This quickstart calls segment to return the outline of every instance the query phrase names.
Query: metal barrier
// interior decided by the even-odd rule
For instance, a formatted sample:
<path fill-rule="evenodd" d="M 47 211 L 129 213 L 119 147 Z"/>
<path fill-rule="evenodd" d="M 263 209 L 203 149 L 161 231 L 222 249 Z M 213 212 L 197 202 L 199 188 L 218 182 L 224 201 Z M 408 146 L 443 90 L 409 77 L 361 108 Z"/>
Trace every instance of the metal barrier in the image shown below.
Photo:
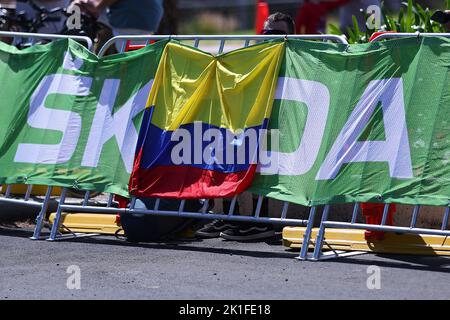
<path fill-rule="evenodd" d="M 87 212 L 103 214 L 131 213 L 206 219 L 218 219 L 230 221 L 261 223 L 269 223 L 290 226 L 307 226 L 299 259 L 304 260 L 308 259 L 308 249 L 311 242 L 311 234 L 318 208 L 314 206 L 310 208 L 308 220 L 286 218 L 289 202 L 284 202 L 279 218 L 260 217 L 264 196 L 258 196 L 256 208 L 252 216 L 241 216 L 235 214 L 237 195 L 232 199 L 229 210 L 220 214 L 215 214 L 207 212 L 210 200 L 206 199 L 200 212 L 189 212 L 184 210 L 185 200 L 175 199 L 181 201 L 178 210 L 171 211 L 165 210 L 159 210 L 159 199 L 152 210 L 135 209 L 136 198 L 132 198 L 130 208 L 116 208 L 112 207 L 113 195 L 109 194 L 108 203 L 104 207 L 92 206 L 88 203 L 90 191 L 86 191 L 82 205 L 65 204 L 67 189 L 63 188 L 55 218 L 48 240 L 51 241 L 82 236 L 90 236 L 90 234 L 62 236 L 58 234 L 62 212 Z M 312 259 L 317 260 L 323 258 L 322 252 L 326 227 L 361 229 L 377 231 L 424 234 L 450 235 L 447 229 L 449 217 L 449 206 L 445 209 L 441 230 L 415 228 L 420 209 L 419 205 L 415 207 L 410 227 L 395 227 L 386 225 L 389 208 L 389 204 L 385 205 L 382 221 L 380 225 L 373 225 L 356 223 L 360 205 L 355 204 L 351 222 L 339 222 L 328 220 L 330 205 L 324 205 L 319 233 L 315 242 L 315 247 Z M 251 41 L 258 41 L 279 38 L 334 41 L 347 44 L 345 37 L 330 35 L 308 35 L 278 36 L 274 35 L 266 36 L 153 36 L 120 36 L 109 40 L 100 51 L 99 56 L 103 55 L 113 45 L 120 44 L 120 52 L 124 52 L 128 41 L 143 41 L 147 44 L 154 40 L 174 39 L 182 41 L 193 41 L 194 47 L 199 47 L 200 41 L 209 40 L 220 41 L 216 53 L 224 52 L 226 42 L 239 40 L 244 41 L 243 47 L 249 46 Z M 52 189 L 52 187 L 48 187 L 47 192 L 38 217 L 33 239 L 39 239 Z M 450 36 L 450 34 L 425 34 L 415 33 L 413 34 L 384 34 L 377 37 L 374 41 L 391 38 L 418 36 Z M 335 256 L 339 256 L 336 252 Z"/>
<path fill-rule="evenodd" d="M 284 201 L 279 218 L 260 217 L 263 200 L 263 196 L 259 196 L 257 202 L 254 214 L 251 216 L 242 216 L 234 214 L 237 200 L 237 195 L 232 199 L 229 210 L 220 214 L 207 213 L 207 211 L 210 200 L 206 200 L 201 211 L 202 212 L 189 212 L 184 210 L 185 200 L 173 199 L 181 202 L 177 211 L 165 211 L 159 210 L 159 200 L 157 200 L 153 210 L 143 210 L 134 208 L 136 198 L 132 198 L 130 208 L 124 209 L 115 208 L 111 207 L 112 195 L 109 196 L 111 200 L 106 207 L 88 206 L 89 191 L 86 191 L 86 195 L 82 205 L 71 205 L 65 203 L 67 189 L 63 189 L 53 225 L 48 240 L 52 241 L 61 239 L 74 238 L 81 236 L 76 234 L 64 236 L 58 234 L 62 212 L 83 212 L 111 214 L 130 212 L 132 213 L 205 219 L 213 220 L 218 219 L 230 221 L 261 223 L 269 223 L 289 226 L 303 226 L 307 224 L 309 220 L 297 219 L 286 219 L 289 203 Z M 119 52 L 125 52 L 127 45 L 131 41 L 141 41 L 146 45 L 154 41 L 172 39 L 183 41 L 193 41 L 193 47 L 199 47 L 201 41 L 214 41 L 218 42 L 217 53 L 223 53 L 228 41 L 239 41 L 243 42 L 240 47 L 246 47 L 250 45 L 252 41 L 256 42 L 265 40 L 286 38 L 293 39 L 335 41 L 344 44 L 348 44 L 344 36 L 332 35 L 246 35 L 242 36 L 228 35 L 223 36 L 209 35 L 201 35 L 197 36 L 189 35 L 172 36 L 166 35 L 150 35 L 148 36 L 118 36 L 108 41 L 101 49 L 99 53 L 100 57 L 104 55 L 107 50 L 113 46 L 119 44 L 120 46 Z M 44 206 L 38 218 L 33 238 L 31 239 L 39 239 L 45 215 Z M 310 215 L 316 211 L 316 207 L 312 207 Z M 87 236 L 90 234 L 80 235 Z"/>
<path fill-rule="evenodd" d="M 92 41 L 89 37 L 83 36 L 62 35 L 54 34 L 27 33 L 22 32 L 18 32 L 0 31 L 0 37 L 9 38 L 13 38 L 13 44 L 18 39 L 31 39 L 31 44 L 33 44 L 39 40 L 50 40 L 50 41 L 63 39 L 67 39 L 69 38 L 77 41 L 81 41 L 86 43 L 88 49 L 91 50 L 93 45 Z"/>
<path fill-rule="evenodd" d="M 289 203 L 284 201 L 279 218 L 265 217 L 260 216 L 264 196 L 258 196 L 256 207 L 253 216 L 235 215 L 236 204 L 238 200 L 238 196 L 234 196 L 231 200 L 229 211 L 218 214 L 207 212 L 211 199 L 205 199 L 200 212 L 190 212 L 184 210 L 186 200 L 172 199 L 180 202 L 178 210 L 159 210 L 160 199 L 157 199 L 153 209 L 135 209 L 136 198 L 132 196 L 129 208 L 119 208 L 105 207 L 89 206 L 84 203 L 82 206 L 64 204 L 66 190 L 64 188 L 52 228 L 50 236 L 47 240 L 53 241 L 54 240 L 77 237 L 77 235 L 65 237 L 58 237 L 58 231 L 62 212 L 92 213 L 107 214 L 128 213 L 178 217 L 204 219 L 213 220 L 218 219 L 228 221 L 259 223 L 268 223 L 289 226 L 303 226 L 307 224 L 309 220 L 297 219 L 286 219 Z M 309 210 L 312 212 L 317 209 L 313 207 Z"/>
<path fill-rule="evenodd" d="M 29 205 L 32 206 L 40 207 L 43 203 L 31 200 L 30 201 L 33 185 L 27 185 L 27 189 L 24 195 L 23 201 L 22 199 L 18 199 L 12 198 L 11 189 L 12 189 L 12 185 L 6 185 L 6 189 L 4 193 L 4 197 L 0 197 L 0 202 L 15 204 L 23 204 L 24 202 Z"/>
<path fill-rule="evenodd" d="M 335 258 L 347 255 L 345 253 L 337 251 L 331 251 L 330 254 L 323 254 L 322 250 L 323 246 L 326 241 L 325 236 L 326 227 L 333 228 L 360 229 L 374 231 L 416 234 L 431 235 L 450 236 L 450 230 L 448 230 L 448 226 L 450 210 L 450 199 L 449 201 L 449 206 L 446 207 L 443 217 L 440 229 L 417 228 L 416 226 L 421 206 L 418 205 L 414 206 L 411 222 L 409 227 L 403 227 L 386 225 L 390 204 L 385 204 L 381 223 L 378 225 L 372 224 L 356 223 L 359 210 L 359 204 L 355 203 L 351 222 L 340 222 L 328 220 L 328 210 L 324 211 L 321 222 L 318 234 L 314 243 L 314 252 L 309 258 L 306 251 L 301 255 L 301 259 L 304 260 L 310 259 L 316 261 L 329 258 Z M 308 247 L 310 242 L 311 234 L 309 234 L 304 240 L 302 244 L 302 249 Z"/>
<path fill-rule="evenodd" d="M 19 199 L 13 198 L 11 193 L 12 185 L 6 185 L 6 189 L 3 197 L 0 197 L 0 203 L 6 203 L 29 206 L 41 209 L 38 215 L 37 222 L 37 229 L 41 230 L 41 225 L 45 216 L 53 189 L 51 186 L 47 187 L 46 193 L 43 202 L 34 200 L 30 200 L 32 192 L 33 185 L 28 185 L 25 193 L 23 199 Z M 39 40 L 49 40 L 51 41 L 69 38 L 78 41 L 84 42 L 89 50 L 92 50 L 93 42 L 89 37 L 82 36 L 60 35 L 50 34 L 30 33 L 18 32 L 0 31 L 0 37 L 5 38 L 12 38 L 13 44 L 19 39 L 31 39 L 31 44 L 35 43 Z"/>
<path fill-rule="evenodd" d="M 423 33 L 417 32 L 415 33 L 385 33 L 381 34 L 373 39 L 372 42 L 377 42 L 383 40 L 393 39 L 395 38 L 420 37 L 450 37 L 450 33 Z"/>
<path fill-rule="evenodd" d="M 302 245 L 302 251 L 299 259 L 305 260 L 310 259 L 315 261 L 327 258 L 335 258 L 349 255 L 348 253 L 332 251 L 330 255 L 324 255 L 322 251 L 325 240 L 325 231 L 326 227 L 335 228 L 362 229 L 364 230 L 389 232 L 433 235 L 450 236 L 450 232 L 448 228 L 450 205 L 450 195 L 449 198 L 449 204 L 445 209 L 440 229 L 417 228 L 416 225 L 420 209 L 419 205 L 414 206 L 410 227 L 399 227 L 386 225 L 390 204 L 385 204 L 381 223 L 378 225 L 370 224 L 356 223 L 359 210 L 359 204 L 355 203 L 353 212 L 351 222 L 341 222 L 328 220 L 329 206 L 326 206 L 322 216 L 320 227 L 314 245 L 314 251 L 311 257 L 308 257 L 308 248 L 311 241 L 311 233 L 314 216 L 310 218 L 311 220 L 306 231 Z M 399 38 L 429 36 L 438 37 L 450 37 L 450 33 L 418 33 L 385 33 L 378 36 L 371 41 L 374 42 L 386 39 Z"/>
<path fill-rule="evenodd" d="M 111 39 L 101 48 L 98 54 L 100 57 L 104 55 L 106 51 L 114 45 L 118 46 L 120 52 L 124 52 L 128 41 L 137 41 L 142 42 L 146 45 L 150 44 L 151 41 L 165 40 L 170 39 L 182 41 L 193 41 L 193 46 L 198 48 L 200 44 L 200 41 L 219 41 L 219 44 L 217 48 L 217 53 L 223 53 L 227 42 L 234 41 L 243 41 L 244 45 L 239 47 L 246 47 L 250 45 L 251 41 L 259 41 L 277 39 L 291 39 L 314 40 L 333 41 L 344 44 L 349 44 L 344 36 L 325 34 L 327 35 L 240 35 L 163 35 L 133 36 L 118 36 Z"/>

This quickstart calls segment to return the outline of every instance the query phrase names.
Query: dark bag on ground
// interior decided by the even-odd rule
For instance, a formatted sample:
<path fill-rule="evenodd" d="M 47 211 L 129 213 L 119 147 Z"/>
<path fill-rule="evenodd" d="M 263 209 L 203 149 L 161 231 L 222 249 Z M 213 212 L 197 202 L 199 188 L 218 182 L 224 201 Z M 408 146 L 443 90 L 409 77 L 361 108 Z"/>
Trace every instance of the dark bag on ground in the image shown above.
<path fill-rule="evenodd" d="M 127 240 L 134 242 L 154 242 L 167 240 L 173 238 L 175 234 L 184 230 L 188 227 L 193 224 L 193 219 L 177 217 L 162 216 L 146 214 L 140 214 L 128 212 L 121 214 L 121 224 Z M 160 199 L 159 210 L 174 211 L 179 211 L 180 200 L 164 199 Z M 143 198 L 136 200 L 135 208 L 153 210 L 155 205 L 156 198 Z M 190 212 L 197 212 L 201 210 L 203 204 L 198 200 L 186 200 L 184 210 Z"/>

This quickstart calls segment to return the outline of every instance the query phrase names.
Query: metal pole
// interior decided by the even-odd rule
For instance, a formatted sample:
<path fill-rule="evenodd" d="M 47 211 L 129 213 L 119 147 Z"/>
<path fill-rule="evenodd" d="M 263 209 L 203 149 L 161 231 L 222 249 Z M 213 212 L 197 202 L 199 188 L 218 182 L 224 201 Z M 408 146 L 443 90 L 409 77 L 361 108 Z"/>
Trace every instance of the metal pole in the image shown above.
<path fill-rule="evenodd" d="M 375 231 L 390 232 L 403 233 L 420 234 L 424 234 L 446 236 L 450 236 L 450 231 L 435 229 L 413 228 L 406 227 L 386 226 L 370 224 L 355 224 L 340 222 L 327 221 L 323 223 L 327 226 L 325 227 L 338 228 L 359 229 L 363 229 Z"/>
<path fill-rule="evenodd" d="M 0 31 L 0 37 L 8 37 L 13 39 L 13 41 L 18 38 L 33 39 L 34 42 L 37 39 L 51 40 L 68 39 L 72 39 L 78 41 L 82 41 L 86 43 L 88 50 L 92 51 L 93 42 L 89 37 L 83 36 L 78 36 L 50 34 L 34 33 L 16 32 L 4 31 Z"/>
<path fill-rule="evenodd" d="M 113 38 L 106 42 L 104 46 L 100 50 L 98 56 L 102 57 L 109 48 L 119 42 L 128 40 L 132 41 L 163 40 L 172 39 L 182 41 L 191 40 L 195 41 L 206 40 L 219 40 L 223 41 L 234 40 L 246 40 L 244 41 L 256 40 L 263 41 L 261 40 L 282 39 L 291 39 L 314 40 L 326 40 L 333 41 L 344 44 L 348 44 L 347 40 L 342 36 L 325 34 L 327 35 L 322 35 L 318 34 L 318 35 L 250 35 L 176 35 L 156 35 L 138 36 L 140 35 L 132 36 L 118 36 Z"/>
<path fill-rule="evenodd" d="M 420 207 L 421 206 L 417 205 L 415 206 L 414 207 L 414 208 L 411 221 L 410 227 L 411 229 L 416 227 L 417 220 L 420 208 Z"/>
<path fill-rule="evenodd" d="M 33 186 L 34 185 L 27 185 L 27 189 L 24 197 L 24 201 L 28 201 L 30 198 Z"/>
<path fill-rule="evenodd" d="M 325 227 L 324 222 L 326 222 L 328 218 L 329 210 L 330 206 L 326 205 L 322 216 L 321 223 L 318 234 L 316 238 L 316 240 L 313 255 L 313 260 L 319 260 L 322 252 L 323 244 L 325 236 Z"/>
<path fill-rule="evenodd" d="M 228 215 L 231 216 L 234 214 L 235 207 L 237 199 L 237 196 L 234 196 L 230 205 L 229 211 Z"/>
<path fill-rule="evenodd" d="M 359 210 L 359 204 L 357 203 L 355 203 L 354 206 L 352 217 L 351 223 L 355 223 L 356 221 Z"/>
<path fill-rule="evenodd" d="M 183 212 L 186 200 L 182 200 L 180 203 L 179 209 L 178 212 L 181 216 L 182 211 Z"/>
<path fill-rule="evenodd" d="M 109 193 L 107 204 L 107 207 L 111 207 L 112 206 L 113 198 L 114 197 L 113 193 Z"/>
<path fill-rule="evenodd" d="M 53 223 L 51 231 L 50 236 L 47 240 L 48 241 L 54 241 L 56 238 L 58 231 L 60 223 L 62 211 L 62 207 L 60 207 L 64 204 L 66 196 L 67 188 L 63 188 L 62 190 L 60 199 L 57 211 L 55 217 L 54 223 Z"/>
<path fill-rule="evenodd" d="M 209 205 L 209 199 L 205 199 L 204 203 L 201 210 L 202 213 L 206 213 Z"/>
<path fill-rule="evenodd" d="M 386 224 L 389 210 L 389 204 L 385 204 L 382 218 L 381 225 L 385 225 Z"/>
<path fill-rule="evenodd" d="M 45 220 L 46 213 L 48 209 L 48 205 L 50 200 L 53 188 L 52 186 L 48 186 L 44 200 L 40 211 L 36 219 L 36 224 L 33 235 L 33 236 L 29 238 L 32 240 L 38 240 L 40 237 L 43 225 L 44 218 Z"/>
<path fill-rule="evenodd" d="M 82 205 L 84 207 L 88 205 L 89 198 L 90 194 L 90 192 L 88 189 L 85 193 L 84 198 Z"/>
<path fill-rule="evenodd" d="M 11 188 L 12 188 L 11 184 L 8 184 L 6 190 L 4 197 L 7 198 L 9 198 L 11 194 Z"/>
<path fill-rule="evenodd" d="M 450 37 L 450 33 L 423 33 L 418 32 L 414 33 L 387 33 L 379 35 L 379 36 L 372 40 L 372 42 L 376 42 L 385 39 L 401 38 L 412 37 L 421 37 L 419 36 L 428 37 Z"/>
<path fill-rule="evenodd" d="M 289 202 L 285 201 L 283 204 L 282 212 L 281 215 L 281 219 L 285 219 L 286 218 L 289 205 Z"/>
<path fill-rule="evenodd" d="M 127 41 L 126 40 L 122 40 L 120 49 L 119 53 L 121 53 L 125 52 L 126 48 Z"/>
<path fill-rule="evenodd" d="M 312 229 L 314 224 L 314 220 L 316 212 L 316 207 L 314 206 L 315 207 L 311 207 L 307 225 L 304 236 L 303 242 L 301 248 L 299 259 L 302 260 L 306 260 L 310 242 Z"/>
<path fill-rule="evenodd" d="M 199 44 L 200 40 L 199 39 L 195 39 L 194 43 L 194 47 L 197 48 L 199 47 Z"/>
<path fill-rule="evenodd" d="M 442 222 L 441 230 L 443 230 L 443 231 L 447 229 L 449 217 L 450 209 L 450 207 L 447 207 L 444 214 L 443 223 Z"/>
<path fill-rule="evenodd" d="M 130 209 L 134 209 L 135 207 L 136 201 L 136 197 L 134 196 L 131 197 Z"/>
<path fill-rule="evenodd" d="M 257 219 L 260 215 L 261 207 L 262 209 L 263 196 L 259 195 L 261 196 L 258 196 L 257 204 L 255 212 L 255 216 Z"/>
<path fill-rule="evenodd" d="M 222 39 L 220 42 L 219 51 L 218 49 L 218 54 L 222 54 L 224 49 L 225 41 L 225 39 Z"/>

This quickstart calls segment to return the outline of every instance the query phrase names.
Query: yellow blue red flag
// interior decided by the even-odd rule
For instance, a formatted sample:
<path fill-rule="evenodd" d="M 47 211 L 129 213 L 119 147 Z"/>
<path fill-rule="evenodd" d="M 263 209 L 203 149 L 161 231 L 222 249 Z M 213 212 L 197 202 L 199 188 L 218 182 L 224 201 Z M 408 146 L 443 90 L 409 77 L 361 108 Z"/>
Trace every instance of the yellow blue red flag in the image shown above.
<path fill-rule="evenodd" d="M 223 197 L 232 196 L 245 190 L 252 182 L 258 161 L 258 152 L 262 139 L 262 133 L 267 126 L 270 115 L 280 67 L 284 54 L 284 41 L 269 41 L 216 56 L 173 41 L 165 47 L 149 97 L 138 141 L 133 172 L 130 181 L 130 194 L 142 197 L 172 197 L 188 199 Z"/>

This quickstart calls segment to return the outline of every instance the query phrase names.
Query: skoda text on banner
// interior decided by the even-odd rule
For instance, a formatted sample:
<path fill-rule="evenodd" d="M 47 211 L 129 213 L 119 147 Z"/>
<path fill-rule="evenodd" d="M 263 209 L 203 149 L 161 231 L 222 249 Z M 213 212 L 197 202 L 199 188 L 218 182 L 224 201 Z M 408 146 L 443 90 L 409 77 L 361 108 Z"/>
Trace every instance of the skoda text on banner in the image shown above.
<path fill-rule="evenodd" d="M 129 176 L 132 170 L 135 146 L 144 109 L 161 54 L 166 42 L 162 41 L 139 51 L 126 53 L 100 59 L 72 40 L 60 40 L 44 46 L 35 46 L 21 51 L 0 42 L 0 75 L 4 80 L 0 89 L 1 102 L 0 117 L 2 124 L 0 128 L 0 182 L 9 184 L 20 183 L 68 187 L 90 190 L 111 192 L 127 196 Z"/>
<path fill-rule="evenodd" d="M 279 130 L 279 149 L 266 152 L 271 161 L 266 165 L 261 166 L 250 191 L 278 199 L 309 206 L 347 202 L 378 202 L 432 205 L 448 205 L 450 194 L 450 41 L 443 38 L 424 37 L 419 39 L 413 38 L 350 46 L 289 40 L 286 45 L 286 57 L 282 67 L 269 126 L 270 130 Z"/>

